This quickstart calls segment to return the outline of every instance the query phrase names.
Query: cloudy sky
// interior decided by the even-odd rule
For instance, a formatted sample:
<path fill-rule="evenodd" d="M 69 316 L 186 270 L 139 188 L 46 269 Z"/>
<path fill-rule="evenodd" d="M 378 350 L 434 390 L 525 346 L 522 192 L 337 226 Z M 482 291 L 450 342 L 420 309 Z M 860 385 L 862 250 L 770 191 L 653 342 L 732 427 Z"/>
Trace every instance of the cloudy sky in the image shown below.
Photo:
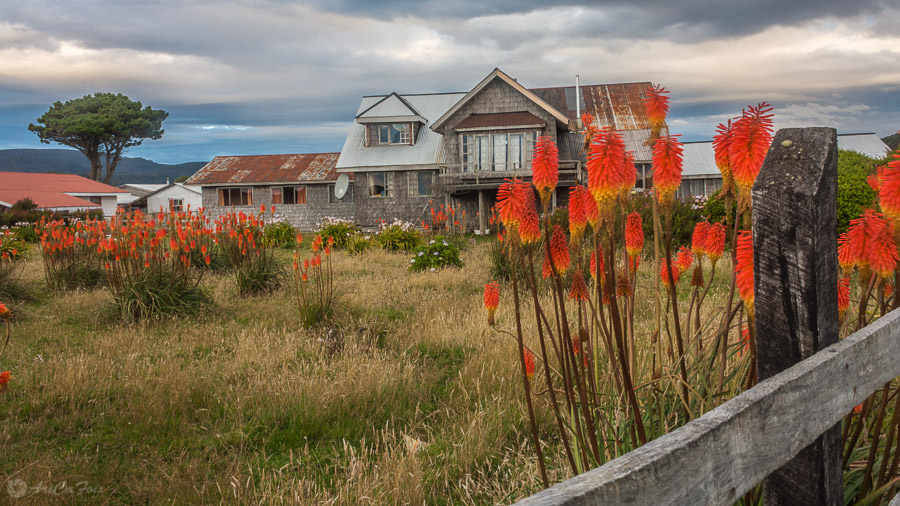
<path fill-rule="evenodd" d="M 737 114 L 747 105 L 766 100 L 775 106 L 776 126 L 836 126 L 841 133 L 874 132 L 883 137 L 900 129 L 900 0 L 873 0 L 607 0 L 598 2 L 511 0 L 316 0 L 308 2 L 273 0 L 218 2 L 203 0 L 0 0 L 0 149 L 43 147 L 26 128 L 54 102 L 100 91 L 118 92 L 170 113 L 163 139 L 130 150 L 128 154 L 167 163 L 208 160 L 215 155 L 339 151 L 362 94 L 468 91 L 497 66 L 529 88 L 572 85 L 576 73 L 584 84 L 650 81 L 671 89 L 670 127 L 686 140 L 709 140 L 716 124 Z"/>

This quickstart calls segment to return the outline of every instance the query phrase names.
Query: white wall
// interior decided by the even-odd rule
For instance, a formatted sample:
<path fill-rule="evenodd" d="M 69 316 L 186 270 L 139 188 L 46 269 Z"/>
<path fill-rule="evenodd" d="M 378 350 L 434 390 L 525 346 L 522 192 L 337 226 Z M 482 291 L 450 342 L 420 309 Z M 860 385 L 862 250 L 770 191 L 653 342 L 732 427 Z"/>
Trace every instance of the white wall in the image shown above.
<path fill-rule="evenodd" d="M 202 195 L 199 191 L 194 191 L 177 183 L 152 194 L 147 197 L 147 212 L 152 213 L 158 212 L 161 206 L 166 213 L 169 208 L 169 199 L 183 199 L 183 210 L 187 210 L 187 206 L 190 205 L 190 210 L 195 211 L 202 206 Z"/>

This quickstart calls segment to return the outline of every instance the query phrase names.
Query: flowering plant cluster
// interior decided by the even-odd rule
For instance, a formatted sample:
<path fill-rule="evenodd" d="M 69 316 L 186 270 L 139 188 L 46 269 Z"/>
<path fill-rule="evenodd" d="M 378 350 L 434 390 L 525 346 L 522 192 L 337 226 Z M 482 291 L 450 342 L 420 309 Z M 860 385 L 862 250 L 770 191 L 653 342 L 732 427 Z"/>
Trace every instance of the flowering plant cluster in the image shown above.
<path fill-rule="evenodd" d="M 332 316 L 337 299 L 334 287 L 334 274 L 331 256 L 332 248 L 335 243 L 334 239 L 330 237 L 324 240 L 321 234 L 315 236 L 311 246 L 311 258 L 302 259 L 299 249 L 294 251 L 292 266 L 292 287 L 301 322 L 304 327 L 312 327 L 328 319 Z M 302 236 L 298 235 L 296 240 L 298 248 L 302 242 Z"/>
<path fill-rule="evenodd" d="M 556 424 L 572 472 L 579 473 L 629 450 L 620 444 L 603 446 L 602 442 L 627 440 L 629 448 L 645 443 L 659 431 L 678 426 L 717 402 L 725 388 L 734 393 L 752 382 L 753 341 L 752 244 L 748 231 L 740 233 L 736 260 L 737 291 L 748 316 L 750 356 L 737 358 L 735 346 L 729 346 L 727 337 L 738 329 L 741 318 L 729 298 L 719 326 L 703 325 L 700 309 L 714 277 L 716 265 L 725 252 L 727 231 L 732 223 L 699 223 L 691 235 L 690 246 L 675 252 L 672 242 L 674 195 L 681 182 L 683 148 L 676 135 L 660 135 L 668 107 L 666 89 L 656 85 L 647 90 L 647 110 L 651 118 L 654 185 L 650 225 L 657 283 L 655 327 L 647 340 L 637 340 L 634 322 L 636 290 L 642 257 L 647 248 L 642 214 L 628 211 L 637 174 L 632 156 L 619 133 L 585 116 L 585 148 L 587 152 L 587 186 L 577 184 L 570 189 L 567 220 L 552 220 L 548 203 L 558 184 L 558 156 L 549 139 L 537 141 L 531 184 L 521 180 L 508 180 L 498 190 L 497 216 L 503 226 L 498 241 L 511 266 L 510 285 L 515 328 L 507 332 L 497 325 L 496 310 L 501 301 L 498 282 L 486 284 L 484 298 L 490 323 L 496 331 L 515 338 L 529 417 L 542 480 L 547 481 L 531 395 L 542 370 L 541 388 Z M 738 192 L 748 192 L 747 182 L 758 170 L 771 138 L 769 109 L 763 104 L 744 113 L 728 143 L 735 154 L 730 167 L 740 166 Z M 678 301 L 680 284 L 689 283 L 690 298 L 686 313 Z M 534 340 L 527 344 L 522 319 L 533 313 L 535 330 L 527 331 Z M 552 294 L 552 305 L 541 294 L 540 278 L 548 281 Z M 691 389 L 691 378 L 710 386 Z M 627 424 L 609 423 L 624 416 Z"/>
<path fill-rule="evenodd" d="M 420 243 L 420 236 L 413 223 L 408 222 L 398 219 L 394 219 L 390 224 L 383 220 L 378 220 L 378 229 L 375 235 L 375 239 L 381 248 L 393 252 L 406 251 L 410 251 Z"/>
<path fill-rule="evenodd" d="M 464 265 L 460 257 L 460 252 L 458 247 L 452 242 L 448 242 L 444 236 L 437 236 L 426 244 L 418 247 L 414 250 L 409 269 L 412 271 L 423 271 L 427 270 L 431 272 L 450 266 L 457 267 L 461 267 Z"/>
<path fill-rule="evenodd" d="M 261 205 L 258 213 L 233 212 L 219 216 L 215 221 L 215 240 L 219 248 L 227 257 L 230 265 L 234 270 L 238 292 L 242 295 L 252 295 L 271 292 L 282 286 L 284 271 L 269 248 L 265 235 L 266 217 L 267 211 L 265 205 Z M 274 205 L 269 211 L 274 215 Z"/>
<path fill-rule="evenodd" d="M 39 232 L 45 277 L 49 286 L 57 290 L 70 290 L 92 288 L 103 284 L 105 276 L 100 257 L 102 251 L 98 246 L 99 241 L 107 236 L 106 221 L 99 219 L 71 222 L 61 219 L 50 220 L 42 219 L 36 227 Z"/>
<path fill-rule="evenodd" d="M 354 237 L 359 231 L 352 221 L 333 217 L 325 217 L 319 228 L 318 233 L 324 240 L 331 238 L 336 249 L 342 249 L 347 248 Z"/>
<path fill-rule="evenodd" d="M 18 260 L 22 259 L 28 248 L 25 244 L 14 235 L 9 229 L 0 231 L 0 295 L 9 295 L 9 292 L 16 290 L 13 285 L 16 284 L 21 272 L 21 264 Z"/>
<path fill-rule="evenodd" d="M 460 205 L 452 206 L 442 204 L 436 208 L 430 200 L 430 223 L 422 219 L 421 226 L 427 237 L 431 237 L 435 235 L 441 235 L 443 236 L 464 233 L 467 225 L 466 212 Z"/>

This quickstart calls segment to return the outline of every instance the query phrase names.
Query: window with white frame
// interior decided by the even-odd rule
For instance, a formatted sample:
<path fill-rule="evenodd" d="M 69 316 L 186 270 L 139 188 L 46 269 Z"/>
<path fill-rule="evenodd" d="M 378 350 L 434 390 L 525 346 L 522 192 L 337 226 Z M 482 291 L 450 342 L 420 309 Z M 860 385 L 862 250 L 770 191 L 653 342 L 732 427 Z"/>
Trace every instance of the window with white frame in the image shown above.
<path fill-rule="evenodd" d="M 412 144 L 412 124 L 407 121 L 402 123 L 388 123 L 370 124 L 367 126 L 368 130 L 368 139 L 370 145 L 385 145 Z"/>
<path fill-rule="evenodd" d="M 272 199 L 272 203 L 275 204 L 289 205 L 296 204 L 306 204 L 307 202 L 306 186 L 285 186 L 281 187 L 271 187 Z"/>
<path fill-rule="evenodd" d="M 183 199 L 169 198 L 169 209 L 174 212 L 181 212 L 183 209 Z"/>
<path fill-rule="evenodd" d="M 389 172 L 373 172 L 367 174 L 368 178 L 369 197 L 387 197 L 391 196 L 393 184 L 393 173 Z"/>
<path fill-rule="evenodd" d="M 434 177 L 434 171 L 412 171 L 408 173 L 408 180 L 409 196 L 427 196 L 431 195 L 432 186 Z"/>
<path fill-rule="evenodd" d="M 462 172 L 519 170 L 530 166 L 536 140 L 538 135 L 538 131 L 521 131 L 519 132 L 510 132 L 463 134 L 459 135 Z"/>

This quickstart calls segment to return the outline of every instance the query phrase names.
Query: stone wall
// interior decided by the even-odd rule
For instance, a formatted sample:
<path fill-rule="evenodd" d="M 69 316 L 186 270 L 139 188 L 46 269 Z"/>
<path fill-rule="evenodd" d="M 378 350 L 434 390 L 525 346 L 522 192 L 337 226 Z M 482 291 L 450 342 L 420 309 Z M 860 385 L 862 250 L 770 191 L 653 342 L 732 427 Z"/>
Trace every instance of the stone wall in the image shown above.
<path fill-rule="evenodd" d="M 302 231 L 312 231 L 317 230 L 325 217 L 332 217 L 350 220 L 354 220 L 354 203 L 329 203 L 328 184 L 319 183 L 317 184 L 307 184 L 307 204 L 282 204 L 276 205 L 276 214 L 284 217 L 292 226 Z M 252 206 L 218 207 L 218 187 L 202 187 L 203 204 L 210 216 L 215 217 L 232 211 L 250 213 L 257 213 L 261 205 L 265 205 L 267 209 L 272 205 L 271 191 L 270 186 L 252 186 Z"/>

